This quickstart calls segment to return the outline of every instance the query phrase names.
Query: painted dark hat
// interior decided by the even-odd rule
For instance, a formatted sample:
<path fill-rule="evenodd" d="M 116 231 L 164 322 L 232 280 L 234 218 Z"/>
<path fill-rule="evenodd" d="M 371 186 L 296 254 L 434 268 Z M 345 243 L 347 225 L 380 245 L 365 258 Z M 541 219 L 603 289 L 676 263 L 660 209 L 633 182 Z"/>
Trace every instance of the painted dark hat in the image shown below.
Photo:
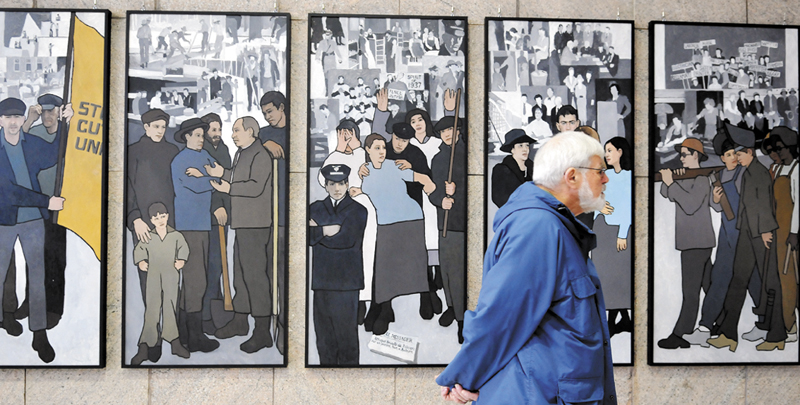
<path fill-rule="evenodd" d="M 729 149 L 735 149 L 735 145 L 728 135 L 725 131 L 720 131 L 713 139 L 712 143 L 714 151 L 716 155 L 721 156 Z"/>
<path fill-rule="evenodd" d="M 142 114 L 141 119 L 144 124 L 149 124 L 155 121 L 159 120 L 163 120 L 168 123 L 170 119 L 170 115 L 160 109 L 152 109 Z"/>
<path fill-rule="evenodd" d="M 0 116 L 13 116 L 18 115 L 25 116 L 26 107 L 25 103 L 21 100 L 16 98 L 7 98 L 0 102 Z"/>
<path fill-rule="evenodd" d="M 513 129 L 506 133 L 505 138 L 505 142 L 500 148 L 501 151 L 508 153 L 510 153 L 513 148 L 516 144 L 527 142 L 531 144 L 537 143 L 537 141 L 526 134 L 524 130 L 520 129 Z"/>
<path fill-rule="evenodd" d="M 37 99 L 38 103 L 42 108 L 44 110 L 51 110 L 57 107 L 60 107 L 63 103 L 62 98 L 52 94 L 46 94 L 41 96 Z"/>
<path fill-rule="evenodd" d="M 798 133 L 790 128 L 784 126 L 780 126 L 772 129 L 766 136 L 763 141 L 761 145 L 761 151 L 766 155 L 770 155 L 765 149 L 766 146 L 772 144 L 772 142 L 778 139 L 786 146 L 793 146 L 797 145 L 798 141 Z"/>
<path fill-rule="evenodd" d="M 196 129 L 201 128 L 205 131 L 209 128 L 209 124 L 203 121 L 199 118 L 191 118 L 181 123 L 179 130 L 175 133 L 174 138 L 177 142 L 182 143 L 186 143 L 185 135 L 189 133 Z"/>
<path fill-rule="evenodd" d="M 397 122 L 392 125 L 392 133 L 401 139 L 409 139 L 413 138 L 415 134 L 415 130 L 410 124 L 403 122 Z"/>
<path fill-rule="evenodd" d="M 731 140 L 736 146 L 737 151 L 741 150 L 745 148 L 754 148 L 755 144 L 755 133 L 751 130 L 732 125 L 726 122 L 725 126 Z"/>
<path fill-rule="evenodd" d="M 438 135 L 442 131 L 448 128 L 452 128 L 454 123 L 454 116 L 445 116 L 437 122 L 434 128 L 434 133 Z M 463 120 L 459 117 L 458 124 L 459 132 L 464 133 L 463 126 Z"/>
<path fill-rule="evenodd" d="M 347 165 L 339 164 L 330 164 L 332 165 L 327 165 L 320 169 L 322 176 L 327 180 L 338 182 L 348 179 L 351 169 Z"/>

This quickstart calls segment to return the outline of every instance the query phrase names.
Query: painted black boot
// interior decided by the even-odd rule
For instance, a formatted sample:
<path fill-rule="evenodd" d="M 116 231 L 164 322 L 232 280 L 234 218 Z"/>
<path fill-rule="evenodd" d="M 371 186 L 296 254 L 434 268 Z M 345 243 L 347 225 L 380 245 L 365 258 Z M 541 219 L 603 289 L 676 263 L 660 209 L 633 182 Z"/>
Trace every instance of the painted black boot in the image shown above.
<path fill-rule="evenodd" d="M 273 341 L 270 330 L 271 316 L 265 317 L 255 317 L 255 326 L 251 338 L 239 346 L 241 350 L 247 353 L 254 353 L 264 348 L 268 348 L 273 346 Z"/>
<path fill-rule="evenodd" d="M 195 312 L 193 313 L 187 313 L 187 327 L 189 335 L 188 338 L 188 348 L 189 352 L 198 352 L 198 351 L 206 353 L 217 349 L 221 344 L 217 341 L 206 337 L 202 330 L 202 312 Z"/>

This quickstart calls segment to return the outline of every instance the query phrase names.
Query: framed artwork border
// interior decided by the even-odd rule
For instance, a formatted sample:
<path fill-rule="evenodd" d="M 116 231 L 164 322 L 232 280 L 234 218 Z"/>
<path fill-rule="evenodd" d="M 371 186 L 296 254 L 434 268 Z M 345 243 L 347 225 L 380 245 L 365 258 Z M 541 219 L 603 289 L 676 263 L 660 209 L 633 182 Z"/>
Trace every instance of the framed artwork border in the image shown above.
<path fill-rule="evenodd" d="M 631 28 L 630 42 L 631 46 L 631 74 L 630 81 L 633 86 L 635 82 L 635 48 L 634 44 L 635 30 L 634 20 L 597 19 L 544 18 L 540 17 L 531 18 L 521 17 L 496 17 L 486 16 L 484 24 L 484 42 L 485 46 L 484 53 L 484 95 L 484 107 L 485 127 L 483 160 L 484 168 L 484 179 L 483 190 L 484 194 L 483 237 L 484 242 L 483 246 L 484 254 L 490 241 L 488 237 L 490 225 L 489 218 L 489 205 L 493 204 L 490 197 L 489 155 L 488 151 L 491 142 L 488 135 L 491 131 L 490 114 L 490 101 L 488 96 L 491 91 L 491 51 L 489 47 L 490 23 L 507 21 L 518 22 L 552 22 L 616 24 L 629 24 Z M 631 191 L 631 207 L 635 208 L 631 211 L 630 240 L 628 249 L 631 249 L 631 279 L 632 293 L 631 322 L 635 319 L 636 311 L 633 299 L 635 295 L 635 279 L 636 217 L 635 212 L 636 178 L 632 174 Z M 635 348 L 634 343 L 636 334 L 635 329 L 631 332 L 630 343 L 630 362 L 614 363 L 614 366 L 632 366 L 635 358 Z M 635 90 L 629 96 L 632 106 L 635 106 Z M 631 145 L 632 158 L 636 161 L 635 145 Z M 636 130 L 634 117 L 632 131 L 635 135 Z M 637 114 L 634 108 L 632 115 Z"/>
<path fill-rule="evenodd" d="M 648 230 L 648 298 L 647 351 L 647 365 L 658 367 L 678 366 L 701 367 L 748 366 L 795 366 L 800 364 L 800 352 L 795 362 L 710 362 L 706 363 L 696 362 L 655 362 L 654 357 L 655 344 L 658 337 L 654 336 L 655 272 L 654 242 L 655 238 L 655 217 L 654 194 L 656 190 L 656 161 L 657 157 L 654 142 L 661 138 L 655 131 L 657 127 L 655 105 L 655 63 L 656 37 L 654 30 L 656 26 L 711 27 L 745 28 L 794 29 L 800 34 L 800 26 L 792 25 L 749 24 L 735 23 L 705 22 L 669 21 L 653 20 L 648 23 L 648 41 L 649 47 L 648 74 L 650 79 L 648 85 L 648 128 L 647 132 L 648 142 L 648 188 L 647 192 L 649 229 Z M 795 54 L 794 58 L 800 68 L 800 55 Z M 728 350 L 728 348 L 717 349 L 710 347 L 705 350 Z M 750 311 L 744 304 L 741 311 Z M 702 309 L 702 300 L 699 305 Z M 787 60 L 791 57 L 787 54 Z M 715 243 L 717 237 L 715 232 Z M 797 45 L 800 45 L 799 39 Z"/>
<path fill-rule="evenodd" d="M 465 70 L 464 68 L 463 105 L 459 108 L 464 110 L 464 117 L 460 119 L 467 131 L 467 139 L 470 139 L 469 126 L 469 107 L 468 81 L 469 75 L 467 67 L 469 63 L 469 22 L 467 16 L 404 15 L 344 14 L 309 13 L 307 17 L 307 32 L 308 40 L 306 53 L 309 58 L 307 65 L 307 79 L 310 83 L 311 73 L 311 19 L 315 17 L 377 18 L 386 19 L 410 19 L 462 20 L 465 24 L 465 35 L 467 39 L 462 42 L 460 49 L 464 54 Z M 309 232 L 306 232 L 305 246 L 306 258 L 304 269 L 306 273 L 305 294 L 305 356 L 304 360 L 306 368 L 319 369 L 391 368 L 426 368 L 445 367 L 447 363 L 437 364 L 388 364 L 328 365 L 309 364 L 309 329 L 310 323 L 309 308 L 311 308 L 310 296 L 311 286 L 311 271 L 309 257 L 310 237 Z M 468 280 L 469 232 L 465 232 L 464 279 L 464 298 L 468 301 Z M 306 220 L 304 224 L 308 223 L 310 199 L 310 185 L 306 184 L 305 192 L 306 198 L 304 210 Z M 310 142 L 307 146 L 306 181 L 308 181 L 310 164 L 313 153 Z M 306 121 L 309 126 L 304 136 L 308 138 L 310 134 L 310 124 L 312 120 L 312 110 L 309 105 L 306 116 Z M 467 189 L 469 189 L 471 175 L 467 167 Z M 311 90 L 308 86 L 306 103 L 311 101 Z M 465 225 L 468 229 L 469 221 L 469 214 L 465 218 Z M 469 163 L 468 157 L 465 165 Z"/>
<path fill-rule="evenodd" d="M 111 24 L 112 15 L 109 9 L 100 9 L 46 8 L 0 8 L 0 12 L 29 13 L 68 12 L 72 14 L 93 12 L 101 13 L 105 16 L 104 56 L 103 62 L 105 67 L 103 84 L 104 90 L 103 99 L 104 107 L 101 113 L 103 125 L 102 143 L 106 145 L 102 158 L 102 164 L 101 185 L 102 189 L 101 214 L 100 258 L 99 263 L 99 320 L 98 324 L 99 332 L 99 355 L 97 365 L 2 365 L 0 369 L 105 369 L 107 357 L 107 343 L 106 334 L 107 322 L 106 318 L 107 310 L 106 302 L 107 298 L 107 261 L 108 248 L 107 244 L 108 200 L 108 156 L 109 126 L 110 122 L 109 113 L 110 74 Z"/>
<path fill-rule="evenodd" d="M 126 26 L 125 59 L 125 94 L 128 94 L 130 83 L 129 71 L 130 67 L 130 53 L 128 48 L 131 38 L 131 16 L 156 14 L 163 15 L 184 15 L 227 16 L 232 15 L 266 17 L 283 17 L 287 18 L 286 37 L 286 95 L 285 114 L 287 131 L 286 144 L 284 148 L 284 157 L 287 169 L 287 177 L 291 175 L 290 165 L 291 147 L 291 82 L 288 78 L 291 74 L 291 27 L 292 21 L 290 12 L 257 12 L 169 10 L 127 10 L 125 21 Z M 126 363 L 125 343 L 126 329 L 126 265 L 127 233 L 130 232 L 125 225 L 127 217 L 127 185 L 123 194 L 122 265 L 122 297 L 121 310 L 122 316 L 121 367 L 133 369 L 153 369 L 232 368 L 287 368 L 289 361 L 289 326 L 284 324 L 284 331 L 279 338 L 283 340 L 284 351 L 282 364 L 192 364 L 166 365 L 152 364 L 135 366 Z M 280 208 L 285 216 L 287 223 L 283 246 L 285 252 L 284 263 L 284 292 L 279 292 L 280 298 L 279 306 L 282 311 L 286 311 L 288 323 L 290 274 L 289 267 L 289 242 L 291 232 L 289 228 L 289 208 L 291 204 L 287 195 L 287 202 L 285 206 Z M 128 104 L 127 97 L 125 109 L 123 169 L 125 184 L 127 184 L 128 138 L 129 127 L 127 123 Z M 277 284 L 277 279 L 271 281 Z M 287 179 L 287 185 L 291 182 Z M 274 340 L 273 345 L 278 344 Z M 234 272 L 232 267 L 229 271 Z"/>

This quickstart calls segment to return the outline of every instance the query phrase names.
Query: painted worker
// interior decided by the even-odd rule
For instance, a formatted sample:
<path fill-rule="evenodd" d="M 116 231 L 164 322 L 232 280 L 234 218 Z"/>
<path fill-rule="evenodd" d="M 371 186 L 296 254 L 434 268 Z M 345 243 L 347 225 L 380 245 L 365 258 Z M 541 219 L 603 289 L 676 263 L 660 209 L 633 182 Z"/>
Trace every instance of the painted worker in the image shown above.
<path fill-rule="evenodd" d="M 367 219 L 367 209 L 350 198 L 348 176 L 352 170 L 346 165 L 325 165 L 320 171 L 324 179 L 328 196 L 309 205 L 309 243 L 312 247 L 313 260 L 311 286 L 313 293 L 313 315 L 317 347 L 321 366 L 343 365 L 357 365 L 359 361 L 358 318 L 359 291 L 364 288 L 362 245 Z"/>
<path fill-rule="evenodd" d="M 0 280 L 5 280 L 15 245 L 18 240 L 25 258 L 28 271 L 29 328 L 33 333 L 32 347 L 44 363 L 51 363 L 56 356 L 47 336 L 45 277 L 45 221 L 50 220 L 49 211 L 59 211 L 63 209 L 65 199 L 58 196 L 49 196 L 42 192 L 36 175 L 42 170 L 53 166 L 58 161 L 60 133 L 52 144 L 21 130 L 25 120 L 26 104 L 19 99 L 8 98 L 0 102 L 0 178 L 0 193 L 3 197 L 0 206 Z M 22 333 L 22 327 L 11 313 L 1 313 L 0 318 L 3 327 L 9 335 L 18 336 Z M 3 302 L 4 289 L 0 289 L 0 302 Z"/>

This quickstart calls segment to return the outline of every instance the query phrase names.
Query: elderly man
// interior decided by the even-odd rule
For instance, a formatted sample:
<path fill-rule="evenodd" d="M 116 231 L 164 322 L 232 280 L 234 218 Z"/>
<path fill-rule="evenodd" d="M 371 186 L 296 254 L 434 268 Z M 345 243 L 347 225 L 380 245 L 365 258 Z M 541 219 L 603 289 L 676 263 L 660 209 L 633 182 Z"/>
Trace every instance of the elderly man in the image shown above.
<path fill-rule="evenodd" d="M 574 217 L 581 212 L 601 209 L 605 205 L 604 186 L 607 181 L 601 144 L 581 133 L 570 132 L 556 135 L 536 153 L 533 183 L 524 183 L 497 213 L 494 222 L 495 235 L 487 248 L 482 288 L 476 310 L 465 313 L 463 347 L 450 364 L 436 380 L 445 399 L 462 402 L 479 399 L 479 403 L 593 403 L 616 404 L 613 370 L 605 307 L 599 278 L 588 253 L 596 245 L 594 234 Z"/>
<path fill-rule="evenodd" d="M 266 213 L 272 211 L 272 191 L 273 184 L 272 157 L 258 140 L 259 125 L 254 118 L 246 116 L 234 121 L 232 138 L 238 149 L 235 155 L 232 170 L 224 169 L 220 166 L 205 165 L 205 169 L 210 176 L 222 178 L 219 182 L 212 180 L 211 184 L 215 190 L 231 195 L 231 228 L 237 231 L 234 244 L 234 288 L 236 292 L 233 298 L 234 318 L 227 324 L 216 331 L 215 336 L 221 339 L 247 335 L 249 331 L 248 313 L 255 317 L 255 326 L 251 338 L 239 346 L 241 350 L 250 354 L 274 345 L 270 330 L 270 318 L 272 314 L 272 272 L 271 259 L 268 254 L 273 222 L 272 216 Z"/>
<path fill-rule="evenodd" d="M 50 218 L 48 211 L 61 211 L 64 205 L 64 198 L 42 193 L 36 174 L 55 164 L 58 158 L 60 133 L 51 144 L 22 130 L 26 106 L 20 99 L 8 98 L 0 102 L 0 175 L 0 193 L 3 197 L 0 203 L 0 280 L 5 280 L 16 241 L 20 243 L 28 269 L 29 327 L 33 334 L 32 346 L 42 361 L 49 363 L 55 359 L 55 353 L 47 338 L 44 249 L 45 231 L 44 221 Z M 0 320 L 7 333 L 18 337 L 23 331 L 13 314 L 0 312 Z M 0 288 L 0 302 L 2 302 L 4 290 Z"/>

